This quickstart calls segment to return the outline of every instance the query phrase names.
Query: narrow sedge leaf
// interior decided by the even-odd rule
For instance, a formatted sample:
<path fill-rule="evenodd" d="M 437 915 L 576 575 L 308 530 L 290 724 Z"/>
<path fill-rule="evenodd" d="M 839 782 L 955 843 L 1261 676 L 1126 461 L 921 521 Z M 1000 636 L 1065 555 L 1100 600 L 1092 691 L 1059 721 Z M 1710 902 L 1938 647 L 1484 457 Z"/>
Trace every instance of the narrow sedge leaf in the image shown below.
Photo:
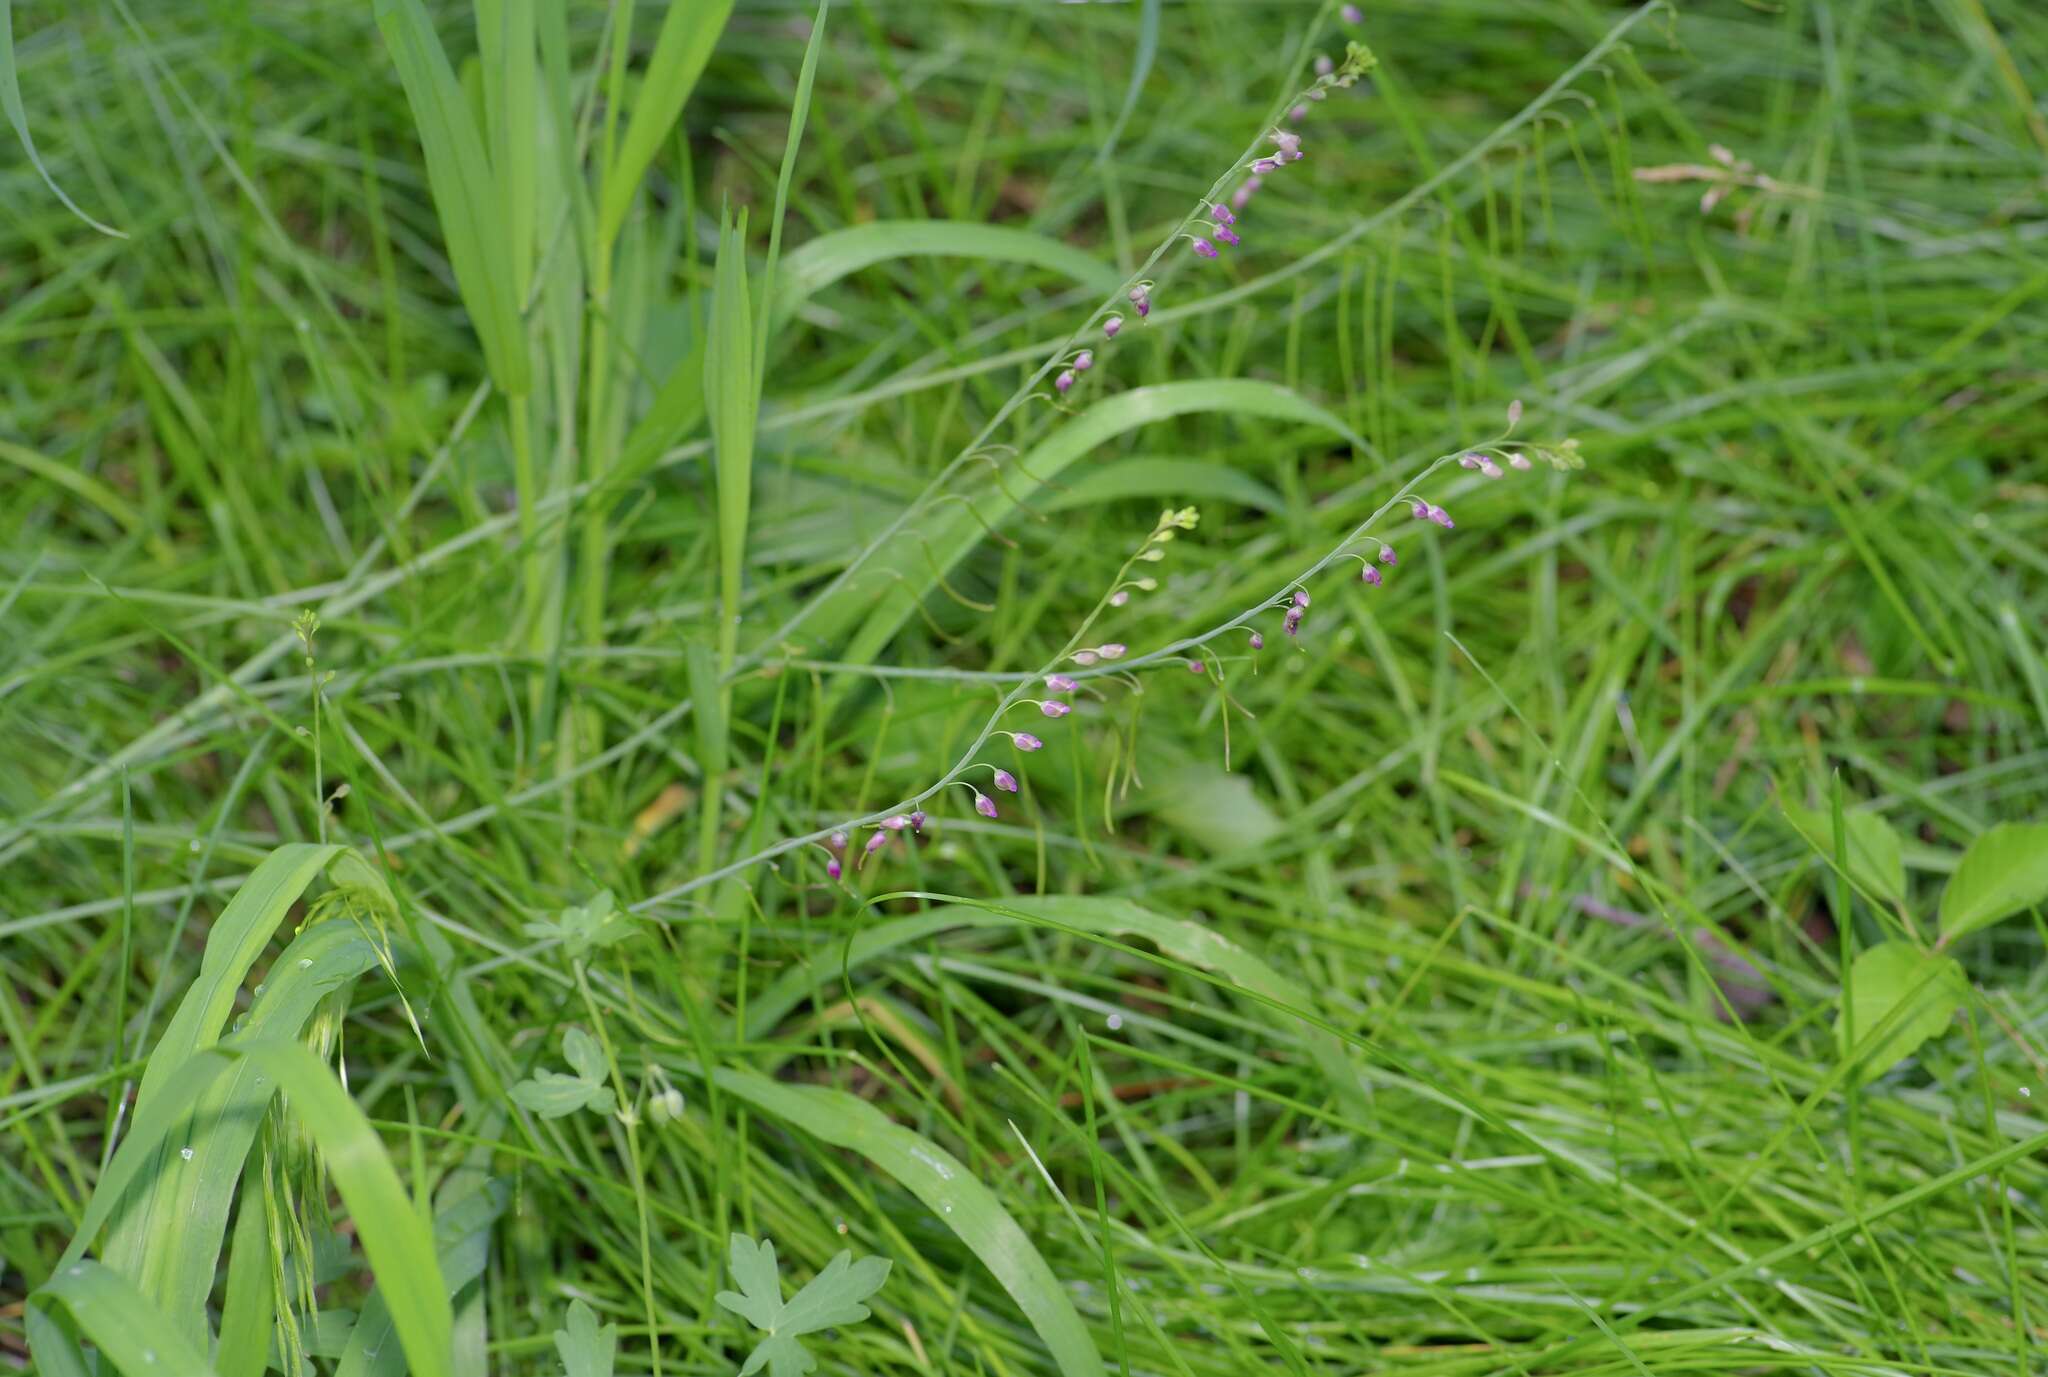
<path fill-rule="evenodd" d="M 597 252 L 608 252 L 643 177 L 679 117 L 729 18 L 734 0 L 671 0 L 616 157 L 604 172 Z"/>
<path fill-rule="evenodd" d="M 1981 929 L 2021 911 L 2048 902 L 2048 824 L 2001 823 L 1974 840 L 1944 890 L 1940 907 L 1940 930 L 1943 943 Z"/>
<path fill-rule="evenodd" d="M 523 397 L 531 384 L 508 235 L 499 218 L 504 204 L 468 103 L 420 0 L 377 0 L 376 19 L 400 74 L 425 156 L 429 184 L 460 293 L 480 339 L 493 380 L 505 393 Z"/>
<path fill-rule="evenodd" d="M 1844 1059 L 1858 1061 L 1851 1073 L 1852 1080 L 1867 1081 L 1881 1076 L 1947 1027 L 1969 988 L 1961 966 L 1953 958 L 1924 952 L 1904 941 L 1889 941 L 1867 949 L 1856 958 L 1850 972 L 1850 996 L 1837 1021 L 1837 1044 Z"/>
<path fill-rule="evenodd" d="M 1901 841 L 1893 828 L 1881 816 L 1864 810 L 1843 814 L 1848 872 L 1851 881 L 1883 901 L 1903 904 L 1907 894 Z M 1836 854 L 1834 822 L 1831 813 L 1782 800 L 1780 805 L 1789 824 L 1831 865 Z"/>
<path fill-rule="evenodd" d="M 12 0 L 0 0 L 0 103 L 29 161 L 45 184 L 71 212 L 87 225 L 104 234 L 124 240 L 128 235 L 103 223 L 86 213 L 57 183 L 40 156 L 31 134 L 20 94 L 16 59 L 12 35 Z"/>

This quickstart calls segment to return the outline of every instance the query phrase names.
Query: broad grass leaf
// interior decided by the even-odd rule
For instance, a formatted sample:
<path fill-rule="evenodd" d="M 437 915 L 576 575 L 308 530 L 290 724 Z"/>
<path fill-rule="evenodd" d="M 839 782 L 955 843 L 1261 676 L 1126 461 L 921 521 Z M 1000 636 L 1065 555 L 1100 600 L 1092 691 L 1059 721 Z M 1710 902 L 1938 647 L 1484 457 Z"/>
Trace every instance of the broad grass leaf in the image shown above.
<path fill-rule="evenodd" d="M 65 1308 L 79 1332 L 99 1349 L 103 1358 L 125 1377 L 216 1377 L 202 1350 L 195 1346 L 150 1298 L 142 1294 L 127 1278 L 99 1263 L 83 1259 L 60 1268 L 36 1293 L 39 1299 Z M 29 1339 L 40 1370 L 51 1377 L 82 1377 L 86 1370 L 82 1353 L 47 1313 L 31 1307 L 27 1314 Z"/>
<path fill-rule="evenodd" d="M 434 1215 L 433 1229 L 437 1258 L 451 1303 L 482 1274 L 489 1260 L 490 1232 L 510 1201 L 510 1187 L 502 1180 L 481 1179 L 451 1193 Z M 390 1305 L 380 1285 L 367 1299 L 346 1341 L 334 1377 L 402 1377 L 406 1366 L 403 1346 L 388 1341 L 397 1335 Z"/>
<path fill-rule="evenodd" d="M 1076 1311 L 1066 1289 L 1024 1231 L 969 1168 L 929 1139 L 890 1120 L 880 1109 L 852 1095 L 827 1087 L 786 1084 L 749 1071 L 720 1067 L 710 1073 L 721 1091 L 825 1143 L 852 1151 L 906 1187 L 977 1256 L 1018 1305 L 1063 1377 L 1100 1377 L 1104 1364 L 1088 1329 Z"/>
<path fill-rule="evenodd" d="M 1848 872 L 1852 881 L 1878 898 L 1896 904 L 1905 902 L 1907 893 L 1901 843 L 1896 831 L 1880 816 L 1867 810 L 1844 813 L 1844 826 Z M 1789 823 L 1831 865 L 1836 854 L 1834 826 L 1831 813 L 1782 800 L 1780 805 Z"/>
<path fill-rule="evenodd" d="M 1837 1022 L 1837 1043 L 1843 1057 L 1859 1062 L 1850 1074 L 1853 1080 L 1874 1080 L 1912 1054 L 1923 1042 L 1945 1030 L 1969 988 L 1961 966 L 1951 957 L 1927 953 L 1904 941 L 1889 941 L 1865 950 L 1853 962 L 1847 984 L 1848 995 Z"/>
<path fill-rule="evenodd" d="M 1140 497 L 1157 500 L 1197 501 L 1221 500 L 1262 512 L 1278 512 L 1285 502 L 1279 491 L 1235 467 L 1210 461 L 1152 456 L 1136 456 L 1113 461 L 1076 478 L 1044 500 L 1039 508 L 1047 513 L 1098 506 L 1105 502 Z"/>
<path fill-rule="evenodd" d="M 711 55 L 733 9 L 733 0 L 670 0 L 617 154 L 604 172 L 597 252 L 608 252 L 642 178 L 674 126 Z"/>
<path fill-rule="evenodd" d="M 1018 228 L 959 221 L 905 220 L 874 221 L 827 232 L 790 251 L 783 259 L 774 290 L 772 319 L 777 327 L 787 322 L 811 296 L 849 275 L 888 260 L 919 257 L 966 258 L 1038 268 L 1068 277 L 1094 291 L 1106 295 L 1122 284 L 1122 275 L 1111 265 L 1092 254 L 1042 234 Z"/>
<path fill-rule="evenodd" d="M 58 1271 L 72 1266 L 140 1170 L 170 1148 L 167 1136 L 189 1105 L 205 1103 L 217 1082 L 246 1065 L 259 1073 L 253 1082 L 262 1087 L 259 1117 L 270 1097 L 282 1090 L 317 1147 L 352 1219 L 356 1235 L 389 1302 L 394 1327 L 415 1377 L 450 1377 L 452 1314 L 429 1229 L 412 1205 L 374 1131 L 328 1067 L 302 1045 L 281 1038 L 251 1039 L 245 1032 L 187 1060 L 161 1085 L 162 1103 L 138 1110 L 129 1133 L 97 1186 L 79 1230 Z M 195 1346 L 182 1325 L 166 1324 L 163 1331 Z M 208 1267 L 199 1283 L 210 1290 L 213 1273 Z"/>
<path fill-rule="evenodd" d="M 476 329 L 494 382 L 509 395 L 524 396 L 530 388 L 530 368 L 520 313 L 520 287 L 513 279 L 513 259 L 507 227 L 500 222 L 505 205 L 469 104 L 420 0 L 378 0 L 375 17 L 399 72 L 425 157 L 429 185 L 461 297 Z"/>
<path fill-rule="evenodd" d="M 1940 930 L 1944 942 L 1978 930 L 2028 908 L 2048 902 L 2048 824 L 1999 823 L 1972 842 L 1944 890 L 1940 905 Z"/>
<path fill-rule="evenodd" d="M 218 1100 L 197 1106 L 162 1100 L 165 1087 L 187 1063 L 219 1042 L 251 970 L 306 889 L 345 854 L 341 846 L 290 843 L 270 853 L 242 883 L 209 931 L 199 971 L 151 1053 L 135 1097 L 137 1122 L 161 1109 L 187 1126 L 176 1143 L 164 1142 L 133 1197 L 107 1196 L 104 1207 L 113 1212 L 101 1259 L 167 1308 L 193 1343 L 202 1339 L 204 1298 L 222 1242 L 241 1165 L 256 1131 L 248 1086 L 239 1077 L 218 1087 Z M 323 958 L 335 947 L 341 931 L 325 932 L 322 923 L 293 943 L 292 959 L 261 998 L 263 1024 L 295 1033 L 318 997 L 298 998 L 314 988 L 294 964 L 317 948 Z M 173 1157 L 183 1147 L 193 1148 L 195 1167 Z M 96 1204 L 110 1187 L 104 1177 L 94 1191 Z"/>
<path fill-rule="evenodd" d="M 743 1036 L 761 1040 L 818 985 L 938 933 L 961 928 L 1005 928 L 1040 924 L 1095 937 L 1137 936 L 1149 942 L 1169 958 L 1209 973 L 1254 995 L 1279 1025 L 1298 1031 L 1308 1051 L 1333 1088 L 1355 1114 L 1367 1112 L 1365 1085 L 1339 1037 L 1307 1020 L 1320 1017 L 1311 995 L 1252 953 L 1209 927 L 1155 912 L 1127 899 L 1087 896 L 1014 896 L 999 906 L 949 895 L 930 895 L 944 905 L 928 913 L 893 919 L 862 929 L 845 945 L 836 944 L 821 958 L 792 967 L 749 1003 Z"/>
<path fill-rule="evenodd" d="M 915 529 L 903 532 L 890 548 L 877 552 L 864 572 L 822 605 L 806 623 L 804 639 L 830 646 L 859 625 L 841 658 L 864 665 L 880 653 L 935 584 L 1027 502 L 1059 480 L 1064 471 L 1115 437 L 1160 421 L 1191 414 L 1227 414 L 1255 420 L 1320 428 L 1349 439 L 1351 432 L 1337 416 L 1283 387 L 1254 379 L 1183 380 L 1133 389 L 1098 402 L 1064 423 L 1019 460 L 1005 464 L 1001 483 L 990 479 L 972 491 L 972 511 L 950 502 L 926 512 Z"/>
<path fill-rule="evenodd" d="M 755 432 L 759 393 L 745 250 L 746 217 L 744 211 L 737 221 L 724 220 L 714 274 L 715 289 L 704 375 L 705 400 L 715 451 L 721 610 L 719 645 L 722 666 L 730 661 L 736 630 L 750 504 Z"/>

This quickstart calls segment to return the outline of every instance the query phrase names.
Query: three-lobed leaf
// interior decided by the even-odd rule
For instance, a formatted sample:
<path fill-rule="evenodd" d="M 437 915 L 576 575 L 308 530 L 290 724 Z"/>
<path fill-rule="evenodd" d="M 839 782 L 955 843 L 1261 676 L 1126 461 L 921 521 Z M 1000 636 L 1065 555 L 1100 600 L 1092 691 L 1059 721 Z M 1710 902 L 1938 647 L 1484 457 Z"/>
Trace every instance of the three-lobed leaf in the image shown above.
<path fill-rule="evenodd" d="M 617 1339 L 617 1325 L 599 1327 L 595 1314 L 587 1303 L 579 1299 L 572 1302 L 567 1312 L 564 1328 L 554 1333 L 554 1342 L 569 1377 L 612 1377 Z"/>
<path fill-rule="evenodd" d="M 638 931 L 632 915 L 616 908 L 614 896 L 607 890 L 598 892 L 586 905 L 566 907 L 557 919 L 524 924 L 523 931 L 538 939 L 559 941 L 572 961 L 583 961 L 592 951 L 626 941 Z"/>
<path fill-rule="evenodd" d="M 855 1262 L 844 1249 L 790 1301 L 784 1303 L 773 1243 L 733 1233 L 729 1247 L 729 1268 L 739 1291 L 722 1291 L 715 1297 L 719 1305 L 739 1315 L 769 1335 L 756 1346 L 741 1369 L 741 1377 L 766 1369 L 772 1377 L 802 1377 L 816 1368 L 816 1361 L 798 1340 L 805 1334 L 866 1319 L 871 1314 L 864 1302 L 883 1286 L 892 1264 L 887 1258 L 869 1257 Z"/>
<path fill-rule="evenodd" d="M 564 1033 L 563 1054 L 574 1069 L 574 1075 L 545 1069 L 511 1087 L 509 1093 L 514 1102 L 545 1119 L 561 1118 L 586 1108 L 608 1115 L 616 1106 L 615 1094 L 604 1082 L 608 1069 L 601 1049 L 594 1039 L 577 1027 Z"/>
<path fill-rule="evenodd" d="M 1943 943 L 1992 924 L 2028 908 L 2048 902 L 2048 824 L 2003 823 L 1988 830 L 1969 847 L 1945 888 L 1940 905 L 1940 929 Z"/>
<path fill-rule="evenodd" d="M 1947 1027 L 1969 988 L 1962 967 L 1951 957 L 1925 952 L 1904 941 L 1887 941 L 1863 951 L 1852 964 L 1837 1031 L 1837 1041 L 1844 1058 L 1857 1060 L 1851 1079 L 1863 1082 L 1881 1076 Z"/>

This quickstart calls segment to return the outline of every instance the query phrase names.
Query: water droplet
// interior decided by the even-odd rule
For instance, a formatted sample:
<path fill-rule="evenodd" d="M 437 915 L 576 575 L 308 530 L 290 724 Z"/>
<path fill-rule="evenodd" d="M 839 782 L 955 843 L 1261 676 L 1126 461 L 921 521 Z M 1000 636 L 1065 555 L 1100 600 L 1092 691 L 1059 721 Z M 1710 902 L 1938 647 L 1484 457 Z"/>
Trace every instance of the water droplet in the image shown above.
<path fill-rule="evenodd" d="M 146 1364 L 152 1364 L 156 1362 L 156 1355 L 153 1349 L 144 1349 L 141 1355 L 142 1361 Z"/>
<path fill-rule="evenodd" d="M 1108 1029 L 1113 1032 L 1119 1030 L 1122 1026 L 1123 1021 L 1120 1014 L 1111 1013 L 1106 1020 Z"/>
<path fill-rule="evenodd" d="M 2031 1098 L 2031 1088 L 2023 1086 L 2018 1088 L 2020 1096 L 2024 1098 Z"/>
<path fill-rule="evenodd" d="M 67 1275 L 75 1277 L 84 1275 L 86 1269 L 81 1265 L 74 1265 L 67 1268 Z"/>
<path fill-rule="evenodd" d="M 946 1201 L 941 1204 L 941 1213 L 950 1215 L 953 1211 L 954 1207 L 951 1201 Z"/>
<path fill-rule="evenodd" d="M 842 1219 L 837 1221 L 835 1226 L 837 1234 L 846 1235 L 849 1231 L 849 1224 Z"/>
<path fill-rule="evenodd" d="M 302 958 L 298 963 L 300 969 L 309 969 L 314 964 L 310 958 Z"/>
<path fill-rule="evenodd" d="M 188 1161 L 193 1160 L 194 1156 L 194 1149 L 188 1145 L 180 1149 L 180 1157 Z"/>

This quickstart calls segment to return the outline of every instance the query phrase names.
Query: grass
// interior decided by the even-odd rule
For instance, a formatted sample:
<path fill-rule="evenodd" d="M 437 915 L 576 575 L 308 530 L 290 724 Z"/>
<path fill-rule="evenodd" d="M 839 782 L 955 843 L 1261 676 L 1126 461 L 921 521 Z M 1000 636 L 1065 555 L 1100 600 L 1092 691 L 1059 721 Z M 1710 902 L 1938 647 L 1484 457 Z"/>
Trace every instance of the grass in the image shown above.
<path fill-rule="evenodd" d="M 1382 65 L 1305 121 L 1219 262 L 1154 257 L 1220 183 L 1313 51 L 1335 51 L 1334 5 L 743 5 L 697 54 L 685 7 L 479 5 L 540 54 L 495 69 L 464 6 L 417 10 L 465 110 L 493 112 L 488 162 L 424 156 L 406 85 L 370 6 L 19 7 L 12 18 L 23 107 L 44 167 L 82 211 L 129 236 L 97 234 L 18 156 L 0 174 L 0 1361 L 23 1366 L 33 1326 L 78 1323 L 109 1363 L 255 1377 L 279 1351 L 340 1372 L 556 1372 L 573 1301 L 616 1329 L 618 1372 L 731 1373 L 759 1337 L 716 1297 L 735 1231 L 773 1240 L 792 1292 L 845 1248 L 892 1262 L 870 1317 L 806 1339 L 825 1372 L 2031 1373 L 2048 1345 L 2048 965 L 2039 913 L 1957 941 L 1963 1011 L 1890 1074 L 1858 1085 L 1835 1043 L 1841 962 L 1934 926 L 1935 900 L 1965 845 L 1999 821 L 2048 820 L 2048 20 L 2017 0 L 1634 11 L 1575 2 L 1372 5 L 1361 35 Z M 1488 480 L 1454 465 L 1425 492 L 1457 515 L 1373 529 L 1397 544 L 1385 587 L 1331 553 L 1437 457 L 1499 433 L 1578 443 L 1586 467 Z M 1905 836 L 1906 904 L 1871 902 L 1789 823 L 1778 800 L 1875 811 Z M 926 834 L 827 878 L 821 837 L 936 791 Z M 1004 703 L 1064 650 L 1126 641 L 1071 717 Z M 580 1093 L 638 1107 L 542 1117 L 511 1091 L 596 1056 Z M 1315 568 L 1300 642 L 1243 618 Z M 1132 274 L 1156 281 L 1113 343 L 1089 325 Z M 1132 564 L 1164 507 L 1201 509 L 1155 564 Z M 462 181 L 471 243 L 457 244 L 433 182 Z M 1062 341 L 1097 364 L 1056 409 Z M 64 1342 L 36 1330 L 39 1370 L 60 1372 Z"/>

